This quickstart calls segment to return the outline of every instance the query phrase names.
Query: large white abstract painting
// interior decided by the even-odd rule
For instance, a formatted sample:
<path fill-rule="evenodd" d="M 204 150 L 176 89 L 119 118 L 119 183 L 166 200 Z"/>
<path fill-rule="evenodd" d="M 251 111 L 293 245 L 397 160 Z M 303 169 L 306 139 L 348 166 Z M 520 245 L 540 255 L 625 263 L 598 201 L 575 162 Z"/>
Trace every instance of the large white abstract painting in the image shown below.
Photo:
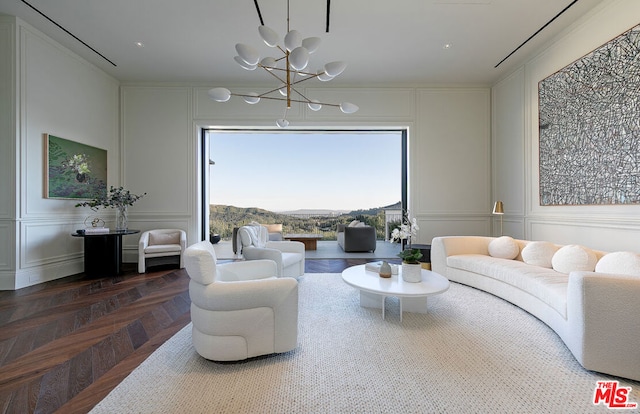
<path fill-rule="evenodd" d="M 539 159 L 540 205 L 580 205 L 633 204 L 640 203 L 640 24 L 564 68 L 539 82 Z"/>

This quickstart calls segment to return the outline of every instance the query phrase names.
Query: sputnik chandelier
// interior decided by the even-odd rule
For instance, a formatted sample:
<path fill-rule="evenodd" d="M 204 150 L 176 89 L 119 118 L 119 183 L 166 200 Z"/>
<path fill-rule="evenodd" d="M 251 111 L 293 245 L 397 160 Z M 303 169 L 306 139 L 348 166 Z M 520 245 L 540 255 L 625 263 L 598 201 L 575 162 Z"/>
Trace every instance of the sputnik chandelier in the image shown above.
<path fill-rule="evenodd" d="M 286 128 L 290 123 L 286 120 L 287 110 L 291 108 L 292 102 L 307 104 L 311 110 L 318 111 L 324 106 L 338 107 L 343 113 L 350 114 L 356 112 L 359 108 L 354 104 L 347 102 L 343 102 L 339 104 L 323 103 L 317 100 L 308 98 L 296 88 L 301 83 L 316 78 L 321 81 L 329 81 L 342 73 L 346 67 L 346 62 L 336 61 L 325 64 L 323 69 L 313 73 L 307 70 L 310 56 L 320 47 L 321 39 L 317 37 L 302 38 L 300 33 L 289 28 L 289 0 L 287 0 L 287 33 L 284 38 L 284 47 L 280 46 L 280 38 L 275 31 L 264 25 L 258 27 L 259 34 L 267 46 L 278 49 L 282 54 L 280 58 L 268 57 L 260 58 L 260 54 L 251 46 L 239 43 L 235 47 L 238 55 L 233 58 L 241 67 L 249 71 L 261 68 L 279 81 L 279 87 L 260 94 L 253 92 L 247 94 L 233 93 L 227 88 L 218 87 L 208 90 L 209 97 L 218 102 L 226 102 L 233 96 L 242 97 L 248 104 L 256 104 L 262 99 L 286 101 L 286 107 L 282 118 L 275 121 L 279 128 Z"/>

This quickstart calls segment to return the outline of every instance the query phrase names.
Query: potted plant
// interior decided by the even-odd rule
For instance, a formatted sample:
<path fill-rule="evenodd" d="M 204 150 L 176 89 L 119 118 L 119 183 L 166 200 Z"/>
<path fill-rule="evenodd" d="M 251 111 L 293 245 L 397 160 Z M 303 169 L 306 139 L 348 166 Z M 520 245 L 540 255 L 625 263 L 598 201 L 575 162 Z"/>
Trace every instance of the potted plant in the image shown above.
<path fill-rule="evenodd" d="M 397 256 L 401 258 L 402 262 L 401 271 L 402 277 L 405 282 L 409 282 L 416 283 L 421 281 L 421 275 L 422 267 L 419 261 L 423 256 L 420 249 L 413 249 L 409 248 L 400 252 Z"/>
<path fill-rule="evenodd" d="M 97 196 L 93 199 L 76 204 L 75 207 L 89 207 L 96 212 L 100 208 L 116 208 L 116 230 L 126 230 L 128 222 L 127 211 L 128 206 L 132 206 L 135 202 L 144 197 L 147 193 L 139 195 L 132 194 L 129 190 L 126 190 L 122 187 L 115 187 L 111 186 L 107 194 Z"/>
<path fill-rule="evenodd" d="M 210 238 L 210 243 L 215 244 L 217 244 L 221 239 L 221 238 L 220 234 L 216 233 L 215 233 L 213 229 L 210 229 L 210 233 L 209 240 Z"/>

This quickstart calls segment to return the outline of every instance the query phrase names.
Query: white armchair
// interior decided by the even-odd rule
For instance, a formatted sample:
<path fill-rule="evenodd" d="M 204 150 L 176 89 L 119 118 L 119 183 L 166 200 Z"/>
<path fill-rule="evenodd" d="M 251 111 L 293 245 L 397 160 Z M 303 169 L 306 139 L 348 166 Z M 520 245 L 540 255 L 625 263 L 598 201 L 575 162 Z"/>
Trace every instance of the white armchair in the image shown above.
<path fill-rule="evenodd" d="M 237 361 L 257 356 L 291 351 L 297 347 L 298 308 L 298 282 L 293 278 L 276 278 L 276 266 L 273 261 L 265 260 L 231 262 L 217 265 L 214 247 L 207 241 L 188 246 L 184 254 L 186 269 L 190 277 L 189 294 L 191 299 L 192 339 L 194 347 L 202 357 L 216 361 Z"/>
<path fill-rule="evenodd" d="M 305 274 L 305 248 L 303 243 L 294 241 L 268 241 L 268 231 L 266 227 L 259 225 L 248 225 L 240 228 L 237 234 L 237 243 L 240 248 L 241 255 L 247 260 L 261 260 L 266 259 L 276 261 L 279 277 L 299 277 Z"/>
<path fill-rule="evenodd" d="M 148 259 L 163 258 L 158 261 L 160 264 L 167 263 L 166 258 L 171 258 L 175 261 L 179 261 L 179 267 L 184 268 L 183 254 L 186 247 L 186 232 L 179 229 L 159 229 L 142 232 L 138 246 L 138 254 L 139 258 L 138 269 L 139 273 L 145 273 Z"/>

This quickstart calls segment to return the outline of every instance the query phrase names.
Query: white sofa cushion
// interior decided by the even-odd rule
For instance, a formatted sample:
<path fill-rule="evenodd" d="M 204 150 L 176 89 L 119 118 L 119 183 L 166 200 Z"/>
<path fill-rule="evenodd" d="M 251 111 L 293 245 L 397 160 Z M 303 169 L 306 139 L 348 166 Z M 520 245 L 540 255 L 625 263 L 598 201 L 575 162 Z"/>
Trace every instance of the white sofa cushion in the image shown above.
<path fill-rule="evenodd" d="M 596 254 L 591 250 L 579 245 L 567 245 L 560 248 L 554 255 L 552 259 L 552 268 L 558 272 L 565 273 L 569 273 L 573 271 L 594 271 L 596 266 L 597 258 Z"/>
<path fill-rule="evenodd" d="M 568 275 L 559 273 L 547 268 L 528 265 L 518 260 L 508 260 L 487 256 L 483 254 L 463 254 L 446 257 L 447 267 L 463 270 L 504 282 L 536 297 L 554 309 L 565 318 L 567 310 L 567 291 Z"/>
<path fill-rule="evenodd" d="M 144 249 L 144 252 L 149 254 L 168 253 L 174 252 L 177 256 L 181 253 L 182 249 L 180 244 L 167 244 L 165 245 L 151 245 Z"/>
<path fill-rule="evenodd" d="M 517 257 L 519 253 L 519 247 L 516 241 L 512 237 L 506 236 L 501 236 L 491 241 L 488 246 L 489 254 L 493 257 L 505 259 L 513 259 Z"/>
<path fill-rule="evenodd" d="M 529 243 L 523 248 L 521 253 L 523 261 L 528 264 L 548 268 L 552 268 L 552 258 L 559 248 L 559 247 L 552 243 L 544 241 L 534 241 Z"/>
<path fill-rule="evenodd" d="M 613 252 L 605 255 L 598 261 L 595 267 L 595 271 L 601 273 L 607 273 L 620 274 L 634 276 L 640 276 L 640 255 L 636 253 L 627 251 L 623 251 L 619 252 Z"/>

